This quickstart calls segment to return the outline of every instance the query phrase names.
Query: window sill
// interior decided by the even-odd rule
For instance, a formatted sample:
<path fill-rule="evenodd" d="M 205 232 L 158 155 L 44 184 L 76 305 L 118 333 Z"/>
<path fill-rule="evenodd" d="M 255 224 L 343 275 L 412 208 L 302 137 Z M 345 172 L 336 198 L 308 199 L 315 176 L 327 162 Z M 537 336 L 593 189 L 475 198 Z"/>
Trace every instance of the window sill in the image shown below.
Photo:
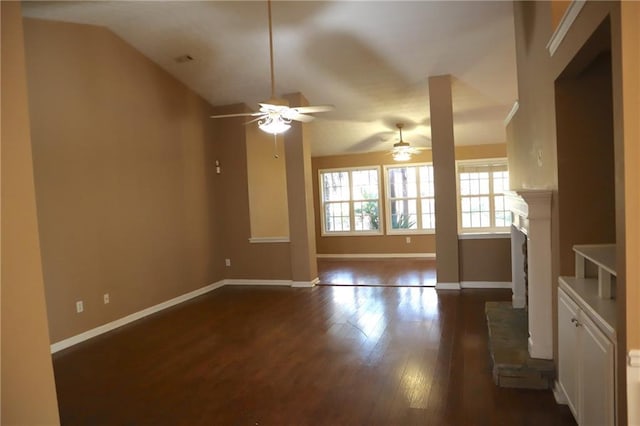
<path fill-rule="evenodd" d="M 249 238 L 249 242 L 253 244 L 258 243 L 289 243 L 290 241 L 289 237 L 288 236 L 286 236 L 281 237 L 253 237 Z"/>
<path fill-rule="evenodd" d="M 511 236 L 510 232 L 506 231 L 501 231 L 497 232 L 486 232 L 482 233 L 478 232 L 468 233 L 458 233 L 458 240 L 464 240 L 487 239 L 509 239 Z"/>
<path fill-rule="evenodd" d="M 383 236 L 385 235 L 381 232 L 334 232 L 330 233 L 321 233 L 321 237 L 362 237 L 379 236 Z"/>

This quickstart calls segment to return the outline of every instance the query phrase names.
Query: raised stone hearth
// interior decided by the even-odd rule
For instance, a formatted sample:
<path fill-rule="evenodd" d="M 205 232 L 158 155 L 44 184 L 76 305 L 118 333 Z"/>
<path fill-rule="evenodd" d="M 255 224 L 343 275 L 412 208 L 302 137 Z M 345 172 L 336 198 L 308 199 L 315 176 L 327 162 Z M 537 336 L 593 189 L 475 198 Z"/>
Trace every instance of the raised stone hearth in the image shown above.
<path fill-rule="evenodd" d="M 485 309 L 489 333 L 489 346 L 492 362 L 492 369 L 494 381 L 499 387 L 537 389 L 552 389 L 555 375 L 554 361 L 530 358 L 528 351 L 528 321 L 525 309 L 513 308 L 509 302 L 486 302 Z"/>

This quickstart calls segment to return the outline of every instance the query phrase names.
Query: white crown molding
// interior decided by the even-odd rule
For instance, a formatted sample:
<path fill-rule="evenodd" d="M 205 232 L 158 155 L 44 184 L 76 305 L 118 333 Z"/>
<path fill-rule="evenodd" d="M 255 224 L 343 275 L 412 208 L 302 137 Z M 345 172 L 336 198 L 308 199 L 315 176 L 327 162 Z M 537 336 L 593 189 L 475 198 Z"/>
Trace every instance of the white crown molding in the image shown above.
<path fill-rule="evenodd" d="M 512 285 L 512 282 L 494 281 L 461 281 L 459 286 L 463 289 L 511 289 Z"/>
<path fill-rule="evenodd" d="M 287 236 L 283 236 L 281 237 L 253 237 L 249 238 L 249 242 L 252 243 L 289 243 L 291 239 Z"/>
<path fill-rule="evenodd" d="M 436 253 L 364 253 L 360 254 L 356 253 L 352 253 L 350 254 L 317 254 L 316 257 L 320 259 L 384 259 L 405 258 L 428 259 L 436 259 Z"/>
<path fill-rule="evenodd" d="M 516 100 L 513 105 L 512 108 L 506 117 L 504 121 L 505 128 L 508 124 L 509 124 L 517 112 L 519 108 L 519 104 L 518 100 Z"/>
<path fill-rule="evenodd" d="M 554 32 L 546 47 L 548 49 L 550 56 L 554 55 L 566 35 L 585 4 L 587 0 L 573 0 L 568 7 L 563 16 L 558 26 Z"/>
<path fill-rule="evenodd" d="M 459 282 L 437 282 L 436 285 L 436 290 L 460 290 L 461 286 Z"/>
<path fill-rule="evenodd" d="M 51 353 L 55 353 L 62 350 L 97 336 L 108 332 L 125 325 L 183 302 L 192 299 L 221 287 L 224 285 L 223 281 L 219 281 L 214 283 L 158 304 L 144 309 L 116 320 L 55 343 L 50 346 Z"/>

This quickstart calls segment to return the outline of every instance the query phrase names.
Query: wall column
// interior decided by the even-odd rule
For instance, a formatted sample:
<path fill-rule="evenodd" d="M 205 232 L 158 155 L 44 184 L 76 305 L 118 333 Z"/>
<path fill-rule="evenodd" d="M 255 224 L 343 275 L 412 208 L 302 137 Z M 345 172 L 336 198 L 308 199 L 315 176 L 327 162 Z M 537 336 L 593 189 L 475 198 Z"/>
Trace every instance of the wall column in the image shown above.
<path fill-rule="evenodd" d="M 432 147 L 432 154 L 434 170 L 436 237 L 437 280 L 436 289 L 460 289 L 458 240 L 457 227 L 457 214 L 451 214 L 457 211 L 457 201 L 453 121 L 451 79 L 451 75 L 429 76 L 429 95 Z"/>
<path fill-rule="evenodd" d="M 284 133 L 284 139 L 286 163 L 286 173 L 289 220 L 289 234 L 290 238 L 292 283 L 292 287 L 312 287 L 318 282 L 318 276 L 316 254 L 315 227 L 313 197 L 311 156 L 310 143 L 305 135 L 304 124 L 294 121 L 288 131 Z M 292 106 L 305 106 L 309 103 L 300 92 L 283 96 Z"/>
<path fill-rule="evenodd" d="M 1 240 L 2 283 L 1 294 L 1 332 L 2 338 L 0 386 L 2 399 L 0 423 L 10 425 L 60 424 L 50 347 L 36 210 L 27 91 L 22 17 L 19 2 L 1 2 L 2 73 L 1 154 Z"/>

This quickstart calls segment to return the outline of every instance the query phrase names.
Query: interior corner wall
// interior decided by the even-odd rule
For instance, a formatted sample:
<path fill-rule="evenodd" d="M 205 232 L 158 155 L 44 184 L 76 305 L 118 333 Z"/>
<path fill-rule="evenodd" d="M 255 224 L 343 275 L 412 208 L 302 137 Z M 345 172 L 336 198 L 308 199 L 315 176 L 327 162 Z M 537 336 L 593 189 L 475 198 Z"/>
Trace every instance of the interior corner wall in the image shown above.
<path fill-rule="evenodd" d="M 388 152 L 372 152 L 368 153 L 327 156 L 312 158 L 312 168 L 314 211 L 317 253 L 322 254 L 388 254 L 421 253 L 435 253 L 435 238 L 433 234 L 411 234 L 411 244 L 406 243 L 406 235 L 385 235 L 351 236 L 323 236 L 321 230 L 322 224 L 319 185 L 319 170 L 337 168 L 364 167 L 371 166 L 380 168 L 380 181 L 383 183 L 384 165 L 394 164 Z M 431 151 L 425 151 L 413 157 L 411 161 L 405 164 L 412 164 L 424 162 L 431 163 Z M 381 213 L 386 216 L 386 207 L 384 202 L 386 189 L 381 183 Z"/>
<path fill-rule="evenodd" d="M 218 260 L 224 269 L 224 279 L 291 280 L 290 257 L 290 248 L 288 242 L 266 243 L 250 243 L 251 231 L 250 206 L 249 202 L 247 162 L 247 126 L 243 125 L 246 118 L 212 119 L 214 135 L 211 141 L 217 146 L 216 156 L 212 160 L 212 164 L 219 160 L 221 173 L 214 178 L 219 231 L 223 245 L 221 258 Z M 250 110 L 244 105 L 231 105 L 215 108 L 214 114 L 225 114 L 245 112 Z M 231 266 L 224 266 L 224 259 L 230 259 Z"/>
<path fill-rule="evenodd" d="M 279 136 L 274 142 L 274 136 L 261 131 L 258 126 L 244 126 L 246 130 L 247 166 L 251 229 L 251 238 L 289 237 L 289 219 L 286 174 L 286 162 L 283 137 Z"/>
<path fill-rule="evenodd" d="M 610 51 L 597 56 L 585 69 L 581 69 L 577 75 L 570 74 L 557 79 L 555 85 L 556 124 L 557 130 L 559 218 L 559 237 L 560 275 L 574 275 L 575 257 L 572 248 L 574 244 L 616 243 L 614 154 L 611 64 Z"/>
<path fill-rule="evenodd" d="M 1 404 L 0 423 L 4 425 L 50 425 L 59 424 L 59 418 L 52 362 L 49 346 L 48 329 L 38 230 L 27 98 L 27 91 L 21 7 L 19 2 L 2 2 L 0 6 L 1 26 L 1 123 L 1 264 L 0 320 L 2 341 L 0 359 L 0 390 Z"/>
<path fill-rule="evenodd" d="M 216 234 L 217 207 L 214 191 L 214 161 L 216 147 L 212 142 L 211 105 L 104 27 L 29 19 L 25 19 L 25 42 L 36 196 L 51 343 L 57 342 L 221 280 L 224 272 L 221 261 L 221 242 Z M 76 300 L 84 302 L 84 312 L 76 314 Z M 110 293 L 110 304 L 103 304 L 104 293 Z"/>
<path fill-rule="evenodd" d="M 312 159 L 313 196 L 314 202 L 317 251 L 320 254 L 391 254 L 424 253 L 435 254 L 435 234 L 411 234 L 411 244 L 406 242 L 406 235 L 341 236 L 323 236 L 321 230 L 321 213 L 318 171 L 324 169 L 359 167 L 380 167 L 381 177 L 383 183 L 384 165 L 399 165 L 391 157 L 387 151 L 372 152 L 314 157 Z M 455 160 L 466 160 L 496 158 L 503 158 L 507 155 L 506 144 L 502 143 L 455 147 Z M 411 161 L 403 164 L 432 163 L 432 152 L 428 150 L 413 156 Z M 386 215 L 386 207 L 384 202 L 386 190 L 382 184 L 381 191 L 381 198 L 383 202 L 381 208 L 382 214 Z"/>

